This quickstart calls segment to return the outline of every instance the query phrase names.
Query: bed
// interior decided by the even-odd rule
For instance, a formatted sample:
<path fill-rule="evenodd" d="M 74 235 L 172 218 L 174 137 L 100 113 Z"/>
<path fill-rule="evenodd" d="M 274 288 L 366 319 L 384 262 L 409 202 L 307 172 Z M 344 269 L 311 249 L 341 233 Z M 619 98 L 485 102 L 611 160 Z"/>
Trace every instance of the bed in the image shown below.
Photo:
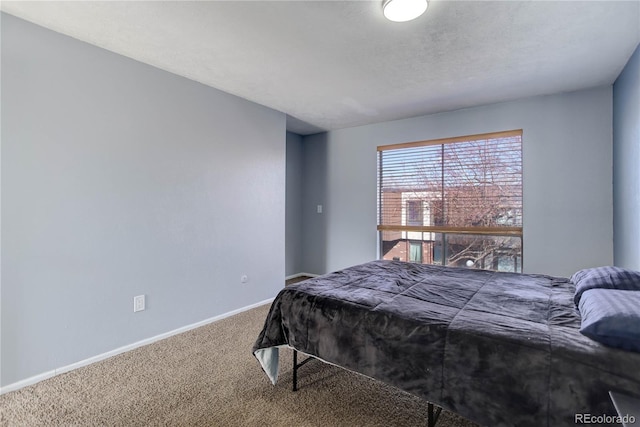
<path fill-rule="evenodd" d="M 640 353 L 606 346 L 580 333 L 581 317 L 576 305 L 576 287 L 570 279 L 539 275 L 507 273 L 378 260 L 311 279 L 284 288 L 274 300 L 264 326 L 253 348 L 253 353 L 274 385 L 278 377 L 278 348 L 286 346 L 318 359 L 390 384 L 480 424 L 490 426 L 553 426 L 574 425 L 581 414 L 604 415 L 599 420 L 607 424 L 616 413 L 608 395 L 609 391 L 640 397 Z"/>

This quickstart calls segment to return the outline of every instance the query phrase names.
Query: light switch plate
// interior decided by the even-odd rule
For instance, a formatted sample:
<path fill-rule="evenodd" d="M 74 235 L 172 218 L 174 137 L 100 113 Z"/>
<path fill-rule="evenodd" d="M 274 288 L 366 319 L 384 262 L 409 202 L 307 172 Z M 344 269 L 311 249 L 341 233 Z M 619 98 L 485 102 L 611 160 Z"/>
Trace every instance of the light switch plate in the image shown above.
<path fill-rule="evenodd" d="M 134 312 L 142 311 L 145 310 L 145 295 L 134 296 Z"/>

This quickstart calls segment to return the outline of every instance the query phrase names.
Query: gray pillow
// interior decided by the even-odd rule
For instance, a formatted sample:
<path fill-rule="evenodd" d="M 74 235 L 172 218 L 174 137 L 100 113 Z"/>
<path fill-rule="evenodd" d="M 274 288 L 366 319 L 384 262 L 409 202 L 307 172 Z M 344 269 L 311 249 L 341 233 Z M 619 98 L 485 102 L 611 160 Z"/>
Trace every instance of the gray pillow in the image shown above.
<path fill-rule="evenodd" d="M 583 293 L 590 289 L 607 289 L 630 290 L 640 290 L 640 271 L 636 271 L 619 267 L 611 266 L 602 266 L 604 267 L 590 268 L 581 270 L 573 274 L 570 280 L 576 285 L 574 300 L 577 307 Z"/>
<path fill-rule="evenodd" d="M 640 352 L 640 291 L 604 289 L 592 289 L 584 292 L 579 303 L 579 309 L 582 319 L 580 331 L 584 335 L 605 345 L 633 351 Z"/>

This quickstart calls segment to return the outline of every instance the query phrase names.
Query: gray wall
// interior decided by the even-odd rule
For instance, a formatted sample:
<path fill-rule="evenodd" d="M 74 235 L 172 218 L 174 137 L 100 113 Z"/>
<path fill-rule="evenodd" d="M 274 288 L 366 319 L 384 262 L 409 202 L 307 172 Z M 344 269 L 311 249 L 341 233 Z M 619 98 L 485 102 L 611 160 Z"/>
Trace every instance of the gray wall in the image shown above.
<path fill-rule="evenodd" d="M 613 128 L 613 164 L 614 168 L 613 181 L 614 209 L 614 263 L 619 266 L 640 270 L 640 46 L 639 46 L 616 81 L 613 88 L 613 109 L 614 113 Z"/>
<path fill-rule="evenodd" d="M 572 93 L 538 97 L 438 114 L 340 130 L 304 137 L 305 152 L 304 239 L 305 244 L 303 266 L 311 273 L 323 273 L 374 259 L 377 255 L 376 209 L 376 146 L 381 145 L 523 128 L 524 256 L 524 271 L 566 276 L 581 268 L 609 264 L 613 262 L 612 221 L 612 90 L 610 86 Z M 322 219 L 313 209 L 321 199 L 326 204 Z"/>
<path fill-rule="evenodd" d="M 327 237 L 328 233 L 326 212 L 332 208 L 327 204 L 328 196 L 327 189 L 328 175 L 326 132 L 303 137 L 303 197 L 302 201 L 303 233 L 302 270 L 307 273 L 316 274 L 322 274 L 330 271 L 327 267 Z M 317 212 L 317 205 L 323 206 L 322 214 Z"/>
<path fill-rule="evenodd" d="M 2 113 L 1 180 L 2 208 L 1 385 L 6 385 L 165 332 L 273 297 L 281 287 L 284 275 L 285 227 L 285 115 L 202 85 L 2 14 Z M 132 298 L 139 294 L 147 294 L 147 310 L 134 315 Z M 240 284 L 242 274 L 249 275 L 249 283 Z"/>
<path fill-rule="evenodd" d="M 302 179 L 303 175 L 302 154 L 302 136 L 287 131 L 286 136 L 286 216 L 285 239 L 286 243 L 285 264 L 285 275 L 290 276 L 302 273 L 302 200 L 303 188 Z"/>

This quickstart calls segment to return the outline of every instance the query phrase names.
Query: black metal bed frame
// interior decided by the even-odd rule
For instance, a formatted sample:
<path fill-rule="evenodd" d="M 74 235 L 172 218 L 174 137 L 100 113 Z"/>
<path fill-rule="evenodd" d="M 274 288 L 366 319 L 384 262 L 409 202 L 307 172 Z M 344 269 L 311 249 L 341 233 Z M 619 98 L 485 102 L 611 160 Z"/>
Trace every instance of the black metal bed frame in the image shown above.
<path fill-rule="evenodd" d="M 297 378 L 298 380 L 298 369 L 303 366 L 310 361 L 317 358 L 309 356 L 304 360 L 298 363 L 298 351 L 293 348 L 293 392 L 298 390 Z M 428 407 L 427 422 L 427 427 L 435 427 L 435 426 L 443 408 L 434 406 L 431 402 L 427 402 Z"/>

